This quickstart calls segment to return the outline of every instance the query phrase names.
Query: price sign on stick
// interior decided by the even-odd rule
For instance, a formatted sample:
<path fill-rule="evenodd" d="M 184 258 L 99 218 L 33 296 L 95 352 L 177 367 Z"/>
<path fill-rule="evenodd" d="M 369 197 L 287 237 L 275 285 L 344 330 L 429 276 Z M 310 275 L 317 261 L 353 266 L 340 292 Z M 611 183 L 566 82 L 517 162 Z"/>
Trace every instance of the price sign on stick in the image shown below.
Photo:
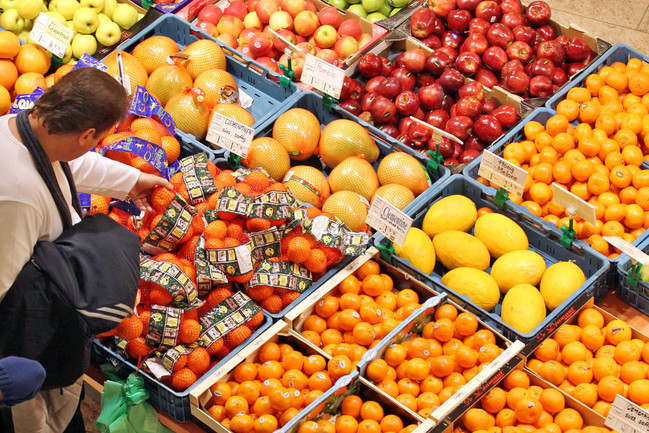
<path fill-rule="evenodd" d="M 437 142 L 441 141 L 442 137 L 445 137 L 452 141 L 456 142 L 460 144 L 464 144 L 461 140 L 453 135 L 442 130 L 432 125 L 414 117 L 410 115 L 410 119 L 419 124 L 428 128 L 432 130 L 432 137 Z"/>
<path fill-rule="evenodd" d="M 294 44 L 289 41 L 285 38 L 280 35 L 275 31 L 269 28 L 268 29 L 269 33 L 270 32 L 276 37 L 283 43 L 286 45 L 285 55 L 286 54 L 290 57 L 293 51 L 294 52 L 298 53 L 303 56 L 307 55 L 298 47 Z"/>
<path fill-rule="evenodd" d="M 649 432 L 649 412 L 629 400 L 618 394 L 615 399 L 606 418 L 605 425 L 615 430 L 620 433 L 645 433 Z"/>
<path fill-rule="evenodd" d="M 75 32 L 44 13 L 40 13 L 33 25 L 29 38 L 47 50 L 51 52 L 56 56 L 62 59 L 74 36 Z"/>
<path fill-rule="evenodd" d="M 606 240 L 609 244 L 618 249 L 629 256 L 634 262 L 639 263 L 643 265 L 649 265 L 649 255 L 648 255 L 620 237 L 618 236 L 603 236 L 604 240 Z"/>
<path fill-rule="evenodd" d="M 255 131 L 254 129 L 214 111 L 212 119 L 207 132 L 206 139 L 214 145 L 218 146 L 244 158 L 247 156 Z"/>
<path fill-rule="evenodd" d="M 493 153 L 488 151 L 483 151 L 482 158 L 478 173 L 481 176 L 510 192 L 522 198 L 524 192 L 526 180 L 528 175 L 527 171 L 498 156 Z"/>
<path fill-rule="evenodd" d="M 370 206 L 366 220 L 366 223 L 381 233 L 397 245 L 403 246 L 406 237 L 409 230 L 412 225 L 413 219 L 378 195 L 375 195 L 372 205 Z"/>
<path fill-rule="evenodd" d="M 552 183 L 553 198 L 559 205 L 564 207 L 571 218 L 577 215 L 593 225 L 596 224 L 596 219 L 595 208 L 590 204 L 569 191 L 559 186 L 555 183 Z"/>
<path fill-rule="evenodd" d="M 301 77 L 301 81 L 321 91 L 325 94 L 329 95 L 336 99 L 340 98 L 342 88 L 345 75 L 343 70 L 329 63 L 310 54 L 307 54 Z"/>

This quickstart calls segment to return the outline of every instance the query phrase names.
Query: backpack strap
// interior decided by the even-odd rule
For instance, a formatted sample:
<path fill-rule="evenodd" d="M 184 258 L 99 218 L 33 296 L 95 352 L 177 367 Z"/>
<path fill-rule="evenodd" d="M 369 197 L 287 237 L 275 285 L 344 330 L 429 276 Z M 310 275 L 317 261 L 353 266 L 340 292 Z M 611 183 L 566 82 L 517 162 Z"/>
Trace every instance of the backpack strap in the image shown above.
<path fill-rule="evenodd" d="M 41 177 L 44 181 L 54 200 L 62 220 L 64 229 L 68 228 L 72 226 L 72 220 L 69 208 L 58 183 L 51 162 L 37 138 L 29 122 L 28 116 L 31 110 L 26 110 L 19 113 L 16 117 L 17 128 L 19 132 L 23 142 L 31 154 L 37 169 Z M 72 205 L 79 215 L 82 215 L 80 203 L 75 184 L 68 162 L 60 161 L 61 167 L 65 175 L 69 185 L 71 193 Z"/>

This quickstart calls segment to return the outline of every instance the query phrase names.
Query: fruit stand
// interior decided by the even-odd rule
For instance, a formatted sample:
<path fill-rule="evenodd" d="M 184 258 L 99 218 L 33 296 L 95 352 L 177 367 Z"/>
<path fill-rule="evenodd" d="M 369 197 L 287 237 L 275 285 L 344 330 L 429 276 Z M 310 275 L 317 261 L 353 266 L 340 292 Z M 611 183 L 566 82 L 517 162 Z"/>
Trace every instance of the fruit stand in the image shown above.
<path fill-rule="evenodd" d="M 141 238 L 139 298 L 133 315 L 95 339 L 86 383 L 101 394 L 105 378 L 139 377 L 162 423 L 177 432 L 260 433 L 599 433 L 645 431 L 649 414 L 649 56 L 623 44 L 612 45 L 577 26 L 555 20 L 546 2 L 510 0 L 349 1 L 337 0 L 184 0 L 179 2 L 40 0 L 17 0 L 0 14 L 0 106 L 3 112 L 20 113 L 74 68 L 94 67 L 114 76 L 133 97 L 128 116 L 94 149 L 103 156 L 168 179 L 175 189 L 156 188 L 151 197 L 152 211 L 140 212 L 131 202 L 93 195 L 80 196 L 85 213 L 105 213 Z"/>

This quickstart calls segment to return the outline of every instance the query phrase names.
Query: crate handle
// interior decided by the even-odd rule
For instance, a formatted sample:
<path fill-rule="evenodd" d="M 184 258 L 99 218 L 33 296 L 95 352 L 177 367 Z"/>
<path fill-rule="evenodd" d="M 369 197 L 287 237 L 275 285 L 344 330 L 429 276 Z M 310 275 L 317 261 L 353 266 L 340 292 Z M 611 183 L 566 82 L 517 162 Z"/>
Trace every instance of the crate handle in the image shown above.
<path fill-rule="evenodd" d="M 506 201 L 509 199 L 509 195 L 508 191 L 501 187 L 497 191 L 494 197 L 494 202 L 500 209 L 504 209 Z"/>
<path fill-rule="evenodd" d="M 393 262 L 392 261 L 392 258 L 395 253 L 395 250 L 393 245 L 389 240 L 385 240 L 388 242 L 383 242 L 379 244 L 376 246 L 380 253 L 380 258 L 385 261 L 389 263 Z"/>
<path fill-rule="evenodd" d="M 642 267 L 642 263 L 636 263 L 635 265 L 631 266 L 631 267 L 628 272 L 628 275 L 626 280 L 629 285 L 634 288 L 637 288 L 638 283 L 640 279 L 640 272 Z"/>
<path fill-rule="evenodd" d="M 441 154 L 437 145 L 435 151 L 430 150 L 426 151 L 429 158 L 426 169 L 433 173 L 439 173 L 439 166 L 444 164 L 444 159 Z"/>

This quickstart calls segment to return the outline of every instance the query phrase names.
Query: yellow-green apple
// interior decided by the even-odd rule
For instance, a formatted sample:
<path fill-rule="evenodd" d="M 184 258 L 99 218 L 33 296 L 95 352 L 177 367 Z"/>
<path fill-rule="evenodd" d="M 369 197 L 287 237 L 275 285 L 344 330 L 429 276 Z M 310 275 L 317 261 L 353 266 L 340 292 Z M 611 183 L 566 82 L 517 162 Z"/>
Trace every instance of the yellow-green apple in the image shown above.
<path fill-rule="evenodd" d="M 138 11 L 132 6 L 126 3 L 119 3 L 115 9 L 113 13 L 111 19 L 115 22 L 123 29 L 127 29 L 134 25 L 138 20 Z"/>
<path fill-rule="evenodd" d="M 319 48 L 329 48 L 333 47 L 336 42 L 338 38 L 338 34 L 336 30 L 333 26 L 329 25 L 320 25 L 315 31 L 313 35 L 314 40 L 316 44 Z"/>
<path fill-rule="evenodd" d="M 275 31 L 282 29 L 289 29 L 289 30 L 293 28 L 293 18 L 288 12 L 279 10 L 273 13 L 270 18 L 269 23 L 268 22 L 269 27 Z"/>
<path fill-rule="evenodd" d="M 318 17 L 321 25 L 331 25 L 337 30 L 342 23 L 342 15 L 339 13 L 337 8 L 333 6 L 326 6 L 318 12 Z"/>
<path fill-rule="evenodd" d="M 19 14 L 25 19 L 35 19 L 39 15 L 42 10 L 43 2 L 42 0 L 18 0 L 16 7 Z"/>
<path fill-rule="evenodd" d="M 44 13 L 49 16 L 58 22 L 64 25 L 66 24 L 66 20 L 64 16 L 59 13 L 55 11 L 49 11 Z M 26 22 L 26 28 L 30 24 Z M 31 21 L 33 20 L 28 20 Z"/>
<path fill-rule="evenodd" d="M 87 54 L 92 55 L 96 53 L 97 47 L 97 41 L 93 35 L 77 33 L 74 37 L 72 41 L 72 50 L 74 58 L 80 58 L 83 54 Z"/>
<path fill-rule="evenodd" d="M 293 23 L 295 32 L 299 35 L 306 37 L 308 37 L 313 34 L 313 33 L 319 25 L 318 15 L 314 12 L 308 10 L 299 13 L 295 18 Z"/>
<path fill-rule="evenodd" d="M 263 28 L 263 25 L 259 19 L 255 10 L 247 14 L 243 21 L 244 27 L 247 28 L 254 28 L 260 30 Z"/>
<path fill-rule="evenodd" d="M 122 33 L 120 27 L 115 23 L 111 21 L 107 21 L 109 22 L 100 23 L 95 33 L 95 37 L 99 43 L 105 46 L 111 46 L 119 42 Z"/>
<path fill-rule="evenodd" d="M 114 12 L 118 5 L 117 0 L 105 0 L 104 3 L 104 7 L 102 11 L 107 16 L 112 19 L 112 16 Z"/>
<path fill-rule="evenodd" d="M 20 15 L 16 9 L 9 9 L 4 11 L 0 17 L 0 25 L 3 29 L 8 30 L 16 34 L 18 34 L 22 32 L 25 26 L 25 19 L 22 17 Z"/>
<path fill-rule="evenodd" d="M 81 34 L 91 34 L 96 31 L 99 24 L 97 13 L 94 9 L 87 7 L 81 7 L 76 10 L 73 17 L 73 21 L 76 31 Z M 85 44 L 88 44 L 87 39 L 86 40 Z"/>
<path fill-rule="evenodd" d="M 104 0 L 80 0 L 80 3 L 81 7 L 89 7 L 93 9 L 98 13 L 102 11 L 104 7 Z"/>

